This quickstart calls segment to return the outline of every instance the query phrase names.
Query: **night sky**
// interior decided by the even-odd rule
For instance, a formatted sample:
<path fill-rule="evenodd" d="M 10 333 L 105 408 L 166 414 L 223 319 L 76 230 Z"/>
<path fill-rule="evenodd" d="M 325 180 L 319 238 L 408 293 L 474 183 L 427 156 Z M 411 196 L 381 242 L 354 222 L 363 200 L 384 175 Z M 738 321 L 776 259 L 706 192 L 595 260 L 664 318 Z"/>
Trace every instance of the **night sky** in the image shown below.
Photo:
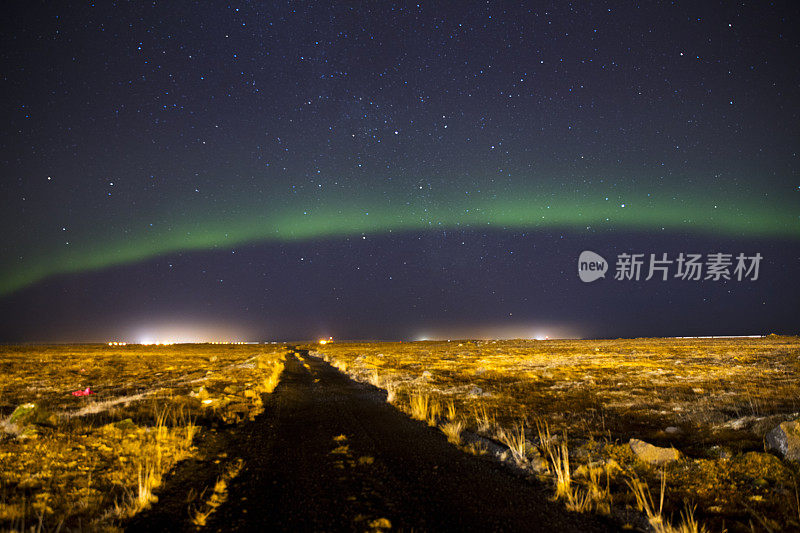
<path fill-rule="evenodd" d="M 800 333 L 800 100 L 799 5 L 795 2 L 654 2 L 636 6 L 627 2 L 279 3 L 169 2 L 19 3 L 4 6 L 0 52 L 2 68 L 0 315 L 0 341 L 103 341 L 348 338 L 595 337 Z M 678 254 L 732 254 L 729 279 L 683 279 L 675 275 Z M 578 255 L 591 249 L 609 262 L 607 277 L 586 284 L 578 278 Z M 618 254 L 641 254 L 645 262 L 641 280 L 613 279 Z M 762 256 L 758 278 L 737 280 L 734 269 L 738 254 Z M 645 280 L 650 253 L 673 261 L 668 277 Z"/>

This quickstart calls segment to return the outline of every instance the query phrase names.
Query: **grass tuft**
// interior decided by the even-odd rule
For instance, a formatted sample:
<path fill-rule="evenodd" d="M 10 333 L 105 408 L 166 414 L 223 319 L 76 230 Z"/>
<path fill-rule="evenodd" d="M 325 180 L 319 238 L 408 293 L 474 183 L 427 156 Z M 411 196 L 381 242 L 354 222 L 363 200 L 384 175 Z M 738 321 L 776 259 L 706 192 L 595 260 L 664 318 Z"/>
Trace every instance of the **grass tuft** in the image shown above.
<path fill-rule="evenodd" d="M 202 507 L 193 511 L 191 520 L 194 525 L 200 527 L 207 525 L 209 517 L 227 500 L 228 494 L 228 488 L 230 481 L 238 475 L 244 466 L 244 461 L 241 459 L 236 459 L 223 473 L 216 481 L 211 495 L 204 503 Z"/>
<path fill-rule="evenodd" d="M 588 468 L 588 478 L 584 482 L 583 488 L 574 484 L 570 465 L 567 435 L 564 431 L 559 443 L 552 437 L 547 423 L 537 419 L 537 428 L 540 442 L 548 462 L 549 469 L 553 477 L 555 488 L 554 500 L 563 500 L 568 510 L 578 512 L 594 512 L 604 515 L 610 514 L 612 499 L 610 488 L 610 466 L 601 467 L 597 466 Z M 601 484 L 601 475 L 605 472 L 605 485 Z"/>
<path fill-rule="evenodd" d="M 480 404 L 480 406 L 474 408 L 474 415 L 477 425 L 477 429 L 479 433 L 490 434 L 496 425 L 496 419 L 495 415 L 489 415 L 484 404 Z"/>
<path fill-rule="evenodd" d="M 588 469 L 588 478 L 585 482 L 587 493 L 592 502 L 594 512 L 603 515 L 610 515 L 611 512 L 612 498 L 610 481 L 613 468 L 608 463 L 602 467 L 596 466 L 590 466 Z M 604 474 L 606 484 L 602 484 L 601 478 Z"/>
<path fill-rule="evenodd" d="M 441 403 L 432 400 L 429 404 L 429 410 L 427 420 L 427 424 L 432 427 L 438 426 L 438 422 L 441 417 Z"/>
<path fill-rule="evenodd" d="M 397 388 L 395 384 L 391 381 L 387 381 L 384 385 L 387 392 L 387 396 L 386 399 L 387 403 L 393 404 L 397 398 L 396 394 Z"/>
<path fill-rule="evenodd" d="M 441 427 L 442 432 L 446 435 L 449 442 L 457 446 L 461 444 L 461 434 L 464 428 L 463 422 L 454 420 L 445 423 Z"/>
<path fill-rule="evenodd" d="M 447 420 L 451 421 L 455 421 L 457 414 L 456 408 L 454 403 L 452 399 L 447 403 L 446 410 L 446 416 Z"/>
<path fill-rule="evenodd" d="M 410 403 L 410 411 L 411 417 L 417 420 L 424 421 L 428 419 L 430 404 L 429 396 L 426 394 L 414 393 L 411 398 Z"/>
<path fill-rule="evenodd" d="M 635 475 L 629 478 L 626 483 L 635 497 L 638 509 L 645 514 L 655 533 L 707 533 L 707 528 L 698 522 L 694 516 L 694 509 L 687 507 L 681 514 L 681 522 L 676 526 L 672 526 L 663 515 L 663 506 L 666 489 L 666 475 L 664 470 L 661 471 L 660 494 L 657 509 L 647 484 L 643 482 Z"/>
<path fill-rule="evenodd" d="M 527 443 L 525 435 L 525 428 L 524 423 L 520 422 L 514 424 L 513 428 L 509 430 L 502 428 L 498 429 L 498 437 L 500 441 L 508 447 L 515 462 L 520 466 L 522 466 L 527 463 L 526 448 Z"/>
<path fill-rule="evenodd" d="M 369 374 L 368 378 L 368 382 L 372 385 L 377 388 L 382 388 L 382 380 L 377 370 L 373 369 L 371 373 Z"/>

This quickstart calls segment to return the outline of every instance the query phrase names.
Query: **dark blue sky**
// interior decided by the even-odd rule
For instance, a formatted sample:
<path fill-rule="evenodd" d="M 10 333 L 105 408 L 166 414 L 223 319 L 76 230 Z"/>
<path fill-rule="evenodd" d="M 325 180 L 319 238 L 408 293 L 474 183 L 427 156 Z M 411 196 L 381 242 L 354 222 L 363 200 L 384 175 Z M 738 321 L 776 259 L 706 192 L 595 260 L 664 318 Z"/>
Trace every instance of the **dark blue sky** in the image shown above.
<path fill-rule="evenodd" d="M 154 323 L 176 324 L 196 337 L 300 338 L 321 335 L 396 338 L 462 335 L 536 336 L 542 334 L 586 336 L 725 334 L 797 331 L 800 219 L 798 8 L 795 3 L 674 2 L 631 6 L 611 2 L 396 4 L 122 2 L 66 6 L 38 3 L 12 6 L 1 24 L 2 108 L 6 123 L 0 137 L 0 218 L 6 230 L 0 240 L 0 340 L 99 340 L 147 336 Z M 596 250 L 613 264 L 618 253 L 761 253 L 764 257 L 759 281 L 626 282 L 607 279 L 584 285 L 577 278 L 577 255 L 584 249 Z"/>

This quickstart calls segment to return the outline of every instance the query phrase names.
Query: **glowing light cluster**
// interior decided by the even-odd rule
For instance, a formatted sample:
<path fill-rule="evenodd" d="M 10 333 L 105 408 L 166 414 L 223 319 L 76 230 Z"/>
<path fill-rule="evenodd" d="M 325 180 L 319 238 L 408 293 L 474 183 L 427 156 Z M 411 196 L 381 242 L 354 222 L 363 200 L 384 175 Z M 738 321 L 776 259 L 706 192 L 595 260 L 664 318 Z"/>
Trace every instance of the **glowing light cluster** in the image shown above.
<path fill-rule="evenodd" d="M 496 340 L 521 339 L 542 341 L 560 339 L 573 339 L 582 337 L 579 326 L 567 323 L 547 323 L 535 324 L 519 323 L 517 324 L 486 324 L 456 327 L 457 326 L 431 326 L 431 329 L 413 337 L 418 341 L 450 341 L 454 339 L 473 339 Z"/>
<path fill-rule="evenodd" d="M 107 346 L 126 346 L 130 344 L 144 346 L 168 346 L 178 344 L 188 344 L 192 343 L 222 345 L 235 345 L 256 344 L 260 344 L 256 341 L 224 341 L 196 342 L 176 340 L 154 341 L 147 340 L 137 343 L 130 343 L 123 341 L 111 341 L 107 342 Z"/>
<path fill-rule="evenodd" d="M 131 327 L 126 336 L 136 339 L 139 344 L 146 346 L 150 345 L 165 346 L 177 344 L 245 344 L 250 342 L 243 339 L 254 336 L 253 332 L 237 324 L 227 323 L 218 319 L 185 316 L 180 319 L 172 317 L 160 317 L 160 321 L 148 317 L 147 321 Z"/>
<path fill-rule="evenodd" d="M 149 342 L 145 342 L 139 343 L 143 346 L 167 346 L 176 344 L 177 343 L 172 341 L 158 342 L 151 342 L 147 341 Z"/>

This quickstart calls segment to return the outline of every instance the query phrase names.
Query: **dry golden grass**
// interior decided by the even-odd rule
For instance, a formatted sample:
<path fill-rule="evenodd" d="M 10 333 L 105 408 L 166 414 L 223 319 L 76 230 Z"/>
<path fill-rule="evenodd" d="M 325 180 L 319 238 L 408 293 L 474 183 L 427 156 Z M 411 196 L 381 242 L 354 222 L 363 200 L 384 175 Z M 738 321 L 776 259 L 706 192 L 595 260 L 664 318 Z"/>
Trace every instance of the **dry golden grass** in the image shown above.
<path fill-rule="evenodd" d="M 52 346 L 0 347 L 0 529 L 20 529 L 19 525 L 41 521 L 44 530 L 77 528 L 111 530 L 123 520 L 148 507 L 156 500 L 156 491 L 175 464 L 196 453 L 194 438 L 205 428 L 233 424 L 254 417 L 263 410 L 261 394 L 272 391 L 279 380 L 285 348 L 278 346 L 177 345 L 173 346 Z M 33 404 L 38 414 L 35 423 L 13 424 L 11 415 L 18 405 Z M 76 398 L 71 392 L 91 386 L 97 395 Z"/>
<path fill-rule="evenodd" d="M 430 427 L 436 427 L 441 417 L 441 404 L 437 401 L 430 401 L 429 404 L 427 422 Z"/>
<path fill-rule="evenodd" d="M 459 421 L 452 420 L 443 424 L 440 428 L 447 438 L 449 442 L 457 446 L 461 445 L 461 434 L 464 428 L 463 422 Z"/>
<path fill-rule="evenodd" d="M 447 402 L 446 411 L 446 417 L 448 421 L 455 421 L 457 415 L 457 411 L 454 402 L 451 400 Z"/>
<path fill-rule="evenodd" d="M 513 427 L 508 429 L 499 429 L 497 437 L 500 441 L 507 446 L 512 455 L 512 457 L 517 464 L 521 466 L 527 463 L 526 447 L 527 443 L 525 435 L 525 428 L 524 423 L 515 423 Z"/>
<path fill-rule="evenodd" d="M 594 512 L 603 515 L 610 515 L 613 499 L 611 491 L 610 484 L 614 469 L 607 464 L 601 467 L 599 466 L 589 466 L 587 469 L 587 476 L 584 482 L 587 495 L 592 505 Z"/>
<path fill-rule="evenodd" d="M 548 450 L 549 440 L 537 443 L 560 499 L 570 507 L 605 514 L 637 502 L 631 488 L 618 476 L 623 470 L 645 482 L 660 482 L 660 469 L 638 460 L 627 443 L 632 438 L 680 451 L 684 459 L 667 465 L 663 511 L 691 529 L 701 521 L 714 530 L 750 530 L 749 523 L 800 529 L 800 499 L 794 489 L 799 467 L 764 451 L 764 434 L 782 421 L 800 417 L 800 339 L 771 336 L 752 339 L 635 339 L 568 341 L 478 341 L 334 344 L 310 348 L 355 379 L 391 385 L 393 404 L 422 420 L 431 420 L 429 405 L 444 405 L 447 420 L 451 409 L 470 414 L 463 429 L 501 442 L 517 464 L 530 469 L 537 459 L 524 445 L 524 420 L 542 419 L 556 436 L 570 434 Z M 691 515 L 684 508 L 684 501 L 697 504 Z"/>
<path fill-rule="evenodd" d="M 635 498 L 638 509 L 644 513 L 650 525 L 655 533 L 704 533 L 708 531 L 706 527 L 698 522 L 694 516 L 694 507 L 687 507 L 681 511 L 681 521 L 676 525 L 672 525 L 663 515 L 664 498 L 666 491 L 666 473 L 661 470 L 660 495 L 657 509 L 654 503 L 649 487 L 635 475 L 625 481 Z"/>
<path fill-rule="evenodd" d="M 474 417 L 477 425 L 476 429 L 478 433 L 485 434 L 490 434 L 496 426 L 496 416 L 488 414 L 485 404 L 482 403 L 476 406 L 473 406 Z"/>
<path fill-rule="evenodd" d="M 428 395 L 423 394 L 413 394 L 410 403 L 410 414 L 415 420 L 426 421 L 428 420 L 430 404 Z"/>
<path fill-rule="evenodd" d="M 555 442 L 550 433 L 547 422 L 537 421 L 537 426 L 541 445 L 550 464 L 550 470 L 554 477 L 555 485 L 555 499 L 563 499 L 573 506 L 577 500 L 575 492 L 573 489 L 566 434 L 564 434 L 563 439 L 560 443 Z"/>
<path fill-rule="evenodd" d="M 229 483 L 233 479 L 240 473 L 244 465 L 244 461 L 240 458 L 233 461 L 216 481 L 211 494 L 201 506 L 193 511 L 191 521 L 195 526 L 202 527 L 206 525 L 210 516 L 227 500 Z"/>
<path fill-rule="evenodd" d="M 625 481 L 634 496 L 638 510 L 645 514 L 652 528 L 658 533 L 665 531 L 666 524 L 662 513 L 664 501 L 666 482 L 666 476 L 662 469 L 661 476 L 661 484 L 660 497 L 658 501 L 658 507 L 655 506 L 649 488 L 646 483 L 642 482 L 638 476 L 633 476 Z"/>

